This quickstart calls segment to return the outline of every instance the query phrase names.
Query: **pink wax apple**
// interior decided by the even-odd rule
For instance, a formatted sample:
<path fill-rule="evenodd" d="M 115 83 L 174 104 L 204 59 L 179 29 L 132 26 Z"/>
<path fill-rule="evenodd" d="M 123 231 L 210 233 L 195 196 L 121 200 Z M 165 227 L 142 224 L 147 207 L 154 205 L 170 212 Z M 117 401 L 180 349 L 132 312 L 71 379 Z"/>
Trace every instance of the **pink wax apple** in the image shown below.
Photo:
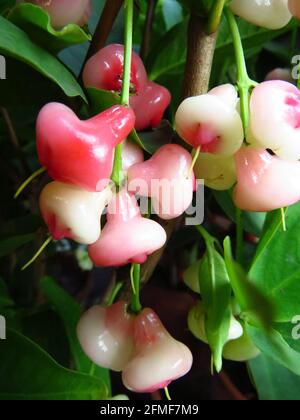
<path fill-rule="evenodd" d="M 137 131 L 141 131 L 147 128 L 152 127 L 152 128 L 156 127 L 162 122 L 163 116 L 171 101 L 171 95 L 169 91 L 164 87 L 153 82 L 149 81 L 146 85 L 143 90 L 130 98 L 130 105 L 134 111 L 136 116 L 136 122 L 135 127 Z"/>
<path fill-rule="evenodd" d="M 54 180 L 75 185 L 91 191 L 101 191 L 107 186 L 112 171 L 115 146 L 125 139 L 134 127 L 135 119 L 132 109 L 122 106 L 115 106 L 88 120 L 80 121 L 73 111 L 64 105 L 57 103 L 50 103 L 41 110 L 38 117 L 36 130 L 37 136 L 37 147 L 39 159 L 42 166 L 46 167 L 49 174 Z"/>
<path fill-rule="evenodd" d="M 120 266 L 132 263 L 144 263 L 149 255 L 163 246 L 166 241 L 166 234 L 163 228 L 156 222 L 142 217 L 136 200 L 134 196 L 129 194 L 126 190 L 121 190 L 110 202 L 108 206 L 107 222 L 98 241 L 89 247 L 89 255 L 96 266 Z"/>
<path fill-rule="evenodd" d="M 110 369 L 114 371 L 122 371 L 132 356 L 133 350 L 133 342 L 134 316 L 127 313 L 127 304 L 120 301 L 109 307 L 94 306 L 85 313 L 80 320 L 77 329 L 77 336 L 82 347 L 87 356 L 96 364 L 102 367 Z"/>
<path fill-rule="evenodd" d="M 178 145 L 173 144 L 169 144 L 162 147 L 147 161 L 132 166 L 128 172 L 128 188 L 131 192 L 138 193 L 140 196 L 151 197 L 153 206 L 156 213 L 163 219 L 172 219 L 177 217 L 184 213 L 190 205 L 192 201 L 195 184 L 195 177 L 193 171 L 190 170 L 192 163 L 192 157 L 185 149 Z"/>
<path fill-rule="evenodd" d="M 250 102 L 250 124 L 248 137 L 248 141 L 255 147 L 260 148 L 270 149 L 281 158 L 296 161 L 300 159 L 300 91 L 292 84 L 282 81 L 269 81 L 262 83 L 253 90 Z"/>
<path fill-rule="evenodd" d="M 207 94 L 185 99 L 179 107 L 175 117 L 176 130 L 182 139 L 195 148 L 201 147 L 202 152 L 218 154 L 228 156 L 232 155 L 239 149 L 243 142 L 244 136 L 242 121 L 238 111 L 239 100 L 235 87 L 227 83 L 212 90 Z"/>
<path fill-rule="evenodd" d="M 243 146 L 236 156 L 237 178 L 237 184 L 234 191 L 234 201 L 237 207 L 249 211 L 263 212 L 289 206 L 300 200 L 300 163 L 283 160 L 275 156 L 271 156 L 266 150 Z"/>
<path fill-rule="evenodd" d="M 297 18 L 298 19 L 300 19 L 300 4 L 299 0 L 287 0 L 289 1 L 288 3 L 289 9 L 293 16 Z"/>
<path fill-rule="evenodd" d="M 291 83 L 294 83 L 295 81 L 293 79 L 291 70 L 287 68 L 275 68 L 266 75 L 265 80 L 266 81 L 270 81 L 279 80 Z"/>
<path fill-rule="evenodd" d="M 150 309 L 144 309 L 136 318 L 134 322 L 134 352 L 132 357 L 128 364 L 124 367 L 122 377 L 124 385 L 131 391 L 142 393 L 154 392 L 167 386 L 173 381 L 187 374 L 191 368 L 193 360 L 190 350 L 182 343 L 174 339 L 166 330 L 158 317 L 154 311 Z"/>
<path fill-rule="evenodd" d="M 129 168 L 135 164 L 140 163 L 144 161 L 144 154 L 142 149 L 136 144 L 129 140 L 125 140 L 123 144 L 122 159 L 122 164 L 124 173 L 127 174 Z"/>
<path fill-rule="evenodd" d="M 119 44 L 112 44 L 103 48 L 89 59 L 85 65 L 83 73 L 83 82 L 86 87 L 94 87 L 99 89 L 110 90 L 120 92 L 122 87 L 123 70 L 124 60 L 124 46 Z M 131 76 L 131 92 L 134 93 L 139 92 L 147 84 L 147 74 L 143 63 L 140 57 L 134 52 L 132 53 Z"/>
<path fill-rule="evenodd" d="M 110 187 L 100 192 L 90 192 L 72 185 L 55 182 L 50 182 L 43 190 L 40 196 L 40 207 L 43 218 L 53 239 L 58 240 L 65 238 L 69 238 L 81 244 L 91 244 L 97 241 L 100 236 L 101 230 L 100 220 L 104 209 L 112 197 L 112 193 Z"/>
<path fill-rule="evenodd" d="M 92 6 L 92 0 L 26 0 L 28 2 L 32 3 L 41 7 L 49 13 L 51 19 L 51 23 L 54 28 L 60 29 L 69 24 L 76 24 L 80 26 L 83 26 L 87 24 L 91 14 Z M 18 0 L 18 3 L 23 3 L 24 0 Z"/>

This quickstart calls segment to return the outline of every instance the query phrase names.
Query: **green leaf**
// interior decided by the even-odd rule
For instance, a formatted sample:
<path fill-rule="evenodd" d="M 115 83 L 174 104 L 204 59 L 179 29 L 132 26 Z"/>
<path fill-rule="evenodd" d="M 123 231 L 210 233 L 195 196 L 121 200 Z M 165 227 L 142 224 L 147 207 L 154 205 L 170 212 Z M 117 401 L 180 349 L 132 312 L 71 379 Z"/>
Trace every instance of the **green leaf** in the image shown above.
<path fill-rule="evenodd" d="M 32 42 L 26 33 L 6 19 L 0 16 L 0 53 L 4 54 L 24 62 L 38 71 L 46 77 L 56 83 L 64 92 L 67 96 L 72 97 L 80 96 L 82 99 L 86 100 L 84 93 L 75 78 L 59 60 L 43 49 Z"/>
<path fill-rule="evenodd" d="M 260 329 L 252 325 L 247 324 L 246 329 L 248 333 L 256 345 L 261 351 L 265 355 L 271 358 L 278 363 L 282 365 L 294 373 L 300 376 L 300 354 L 290 347 L 279 332 L 274 329 L 269 330 L 268 332 L 260 330 Z"/>
<path fill-rule="evenodd" d="M 273 361 L 269 356 L 262 355 L 257 358 L 249 362 L 249 366 L 252 377 L 259 395 L 260 400 L 280 401 L 293 401 L 300 400 L 300 377 L 294 374 L 281 365 Z"/>
<path fill-rule="evenodd" d="M 49 50 L 58 51 L 73 45 L 80 44 L 91 40 L 91 36 L 85 32 L 82 28 L 75 24 L 69 24 L 60 30 L 56 30 L 52 27 L 49 14 L 42 8 L 29 3 L 25 3 L 16 5 L 9 14 L 7 18 L 16 25 L 25 31 L 33 41 Z"/>
<path fill-rule="evenodd" d="M 0 258 L 5 256 L 9 254 L 18 248 L 34 240 L 35 238 L 35 234 L 25 234 L 23 235 L 18 235 L 10 237 L 0 240 Z"/>
<path fill-rule="evenodd" d="M 7 286 L 4 280 L 0 277 L 0 314 L 2 308 L 7 308 L 5 307 L 10 306 L 14 305 L 14 303 L 10 296 Z"/>
<path fill-rule="evenodd" d="M 20 334 L 11 330 L 7 330 L 7 339 L 1 342 L 0 351 L 0 357 L 1 361 L 0 370 L 0 400 L 99 400 L 107 398 L 107 390 L 101 379 L 84 374 L 71 371 L 62 367 L 53 360 L 45 351 L 32 341 Z"/>
<path fill-rule="evenodd" d="M 76 329 L 81 316 L 81 309 L 78 303 L 50 277 L 46 277 L 41 280 L 41 289 L 43 293 L 52 306 L 55 311 L 61 318 L 65 327 L 69 341 L 71 350 L 76 368 L 78 371 L 99 377 L 104 381 L 108 389 L 110 390 L 110 379 L 108 370 L 96 366 L 84 353 L 77 338 Z"/>
<path fill-rule="evenodd" d="M 205 329 L 207 337 L 213 356 L 214 363 L 218 373 L 222 368 L 222 354 L 224 346 L 228 339 L 231 316 L 231 287 L 224 260 L 218 252 L 214 248 L 207 243 L 207 249 L 200 266 L 199 273 L 200 288 L 206 313 Z"/>
<path fill-rule="evenodd" d="M 232 259 L 230 238 L 228 236 L 224 242 L 224 251 L 225 261 L 231 284 L 236 298 L 243 312 L 242 312 L 241 317 L 247 321 L 259 326 L 267 329 L 271 326 L 273 319 L 273 308 L 271 303 L 257 288 L 249 279 L 247 275 L 239 264 Z"/>
<path fill-rule="evenodd" d="M 280 322 L 290 322 L 294 315 L 300 314 L 300 305 L 299 301 L 300 287 L 300 227 L 299 223 L 300 211 L 300 202 L 295 205 L 290 207 L 286 212 L 286 221 L 287 231 L 283 232 L 281 212 L 277 211 L 270 213 L 267 218 L 264 231 L 259 244 L 249 275 L 251 279 L 262 292 L 268 295 L 274 304 L 275 314 L 275 321 Z"/>

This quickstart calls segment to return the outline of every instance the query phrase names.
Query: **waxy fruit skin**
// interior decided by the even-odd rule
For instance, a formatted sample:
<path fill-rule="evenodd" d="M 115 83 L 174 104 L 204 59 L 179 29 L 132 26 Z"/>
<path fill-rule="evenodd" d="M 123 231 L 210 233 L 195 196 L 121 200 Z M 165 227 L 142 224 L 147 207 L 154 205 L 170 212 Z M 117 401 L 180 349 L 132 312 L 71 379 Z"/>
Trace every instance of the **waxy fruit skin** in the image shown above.
<path fill-rule="evenodd" d="M 60 29 L 69 24 L 76 24 L 80 26 L 83 26 L 87 24 L 91 14 L 92 8 L 92 0 L 28 0 L 26 1 L 39 6 L 49 13 L 51 19 L 51 23 L 54 28 Z M 25 0 L 18 0 L 18 3 L 23 3 Z"/>
<path fill-rule="evenodd" d="M 129 194 L 126 190 L 121 190 L 110 202 L 108 206 L 107 222 L 103 229 L 100 239 L 94 244 L 89 247 L 89 256 L 96 266 L 120 266 L 132 263 L 144 263 L 149 255 L 163 246 L 166 241 L 166 233 L 162 227 L 154 221 L 142 217 L 136 200 L 134 196 Z"/>
<path fill-rule="evenodd" d="M 257 357 L 261 354 L 260 350 L 257 348 L 251 339 L 248 335 L 244 329 L 243 335 L 239 338 L 235 340 L 229 341 L 224 347 L 223 351 L 223 355 L 224 359 L 237 362 L 245 362 L 253 359 Z"/>
<path fill-rule="evenodd" d="M 195 177 L 193 171 L 190 171 L 192 163 L 192 157 L 183 147 L 173 144 L 169 144 L 162 147 L 148 160 L 142 163 L 134 165 L 128 170 L 128 189 L 133 192 L 145 197 L 151 197 L 153 206 L 155 211 L 161 218 L 166 220 L 175 218 L 183 214 L 190 205 L 192 201 L 195 184 Z"/>
<path fill-rule="evenodd" d="M 288 6 L 293 16 L 300 20 L 300 4 L 299 0 L 288 0 Z"/>
<path fill-rule="evenodd" d="M 134 350 L 133 355 L 130 361 L 123 370 L 122 378 L 125 386 L 132 391 L 142 393 L 149 393 L 165 387 L 171 382 L 187 374 L 191 368 L 193 360 L 190 350 L 182 343 L 174 339 L 166 330 L 158 317 L 152 309 L 144 309 L 136 318 L 134 322 Z"/>
<path fill-rule="evenodd" d="M 115 106 L 88 120 L 80 121 L 73 111 L 63 104 L 51 103 L 43 107 L 38 116 L 36 130 L 38 155 L 41 165 L 47 169 L 49 175 L 56 181 L 72 184 L 91 191 L 102 191 L 108 184 L 112 171 L 113 165 L 114 149 L 116 145 L 123 141 L 134 128 L 135 118 L 132 110 L 123 106 Z"/>
<path fill-rule="evenodd" d="M 249 22 L 255 25 L 269 29 L 278 29 L 282 28 L 288 24 L 292 16 L 289 10 L 288 5 L 288 0 L 233 0 L 230 4 L 231 10 L 237 15 Z"/>
<path fill-rule="evenodd" d="M 229 84 L 218 86 L 207 94 L 188 98 L 184 100 L 178 109 L 175 118 L 176 129 L 181 138 L 195 148 L 201 147 L 201 151 L 204 152 L 227 156 L 231 156 L 241 147 L 244 137 L 242 121 L 238 111 L 239 101 L 235 87 Z"/>
<path fill-rule="evenodd" d="M 124 46 L 119 44 L 112 44 L 103 48 L 89 59 L 85 65 L 83 73 L 83 82 L 86 87 L 92 87 L 100 89 L 109 90 L 120 92 L 122 87 L 122 83 L 124 59 Z M 146 71 L 143 63 L 140 57 L 134 52 L 132 53 L 131 76 L 131 92 L 134 93 L 139 92 L 146 85 L 148 80 Z"/>
<path fill-rule="evenodd" d="M 194 170 L 197 179 L 204 179 L 205 185 L 210 188 L 216 190 L 228 190 L 235 184 L 236 180 L 236 173 L 234 157 L 232 156 L 225 156 L 206 153 L 200 153 L 195 165 Z"/>
<path fill-rule="evenodd" d="M 129 140 L 125 140 L 123 144 L 122 153 L 122 167 L 125 175 L 126 174 L 127 174 L 129 168 L 134 165 L 138 163 L 140 163 L 144 161 L 144 153 L 142 149 L 138 145 L 133 142 Z"/>
<path fill-rule="evenodd" d="M 300 91 L 292 84 L 282 81 L 269 81 L 259 84 L 253 91 L 250 100 L 250 123 L 249 132 L 247 138 L 249 143 L 258 148 L 270 149 L 281 158 L 295 161 L 300 159 Z"/>
<path fill-rule="evenodd" d="M 157 127 L 161 122 L 165 111 L 171 101 L 171 94 L 166 88 L 148 80 L 148 77 L 143 63 L 140 57 L 134 52 L 132 52 L 131 79 L 131 90 L 130 105 L 134 111 L 136 116 L 135 128 L 139 131 L 149 128 Z M 86 87 L 92 87 L 105 90 L 120 92 L 122 87 L 122 82 L 124 59 L 124 46 L 119 44 L 112 44 L 102 49 L 88 60 L 84 68 L 83 75 L 83 82 Z"/>
<path fill-rule="evenodd" d="M 96 364 L 102 367 L 112 369 L 110 370 L 121 372 L 132 356 L 133 350 L 133 328 L 134 316 L 128 314 L 127 310 L 127 306 L 125 302 L 120 301 L 108 307 L 95 306 L 84 313 L 77 326 L 77 335 L 82 348 L 88 357 Z"/>
<path fill-rule="evenodd" d="M 291 69 L 285 68 L 276 68 L 266 74 L 265 81 L 271 81 L 278 80 L 287 82 L 291 83 L 295 83 L 295 80 L 293 79 Z"/>
<path fill-rule="evenodd" d="M 103 210 L 110 200 L 112 196 L 112 191 L 108 188 L 101 192 L 90 192 L 72 185 L 55 182 L 50 182 L 42 191 L 39 202 L 42 215 L 51 235 L 54 240 L 59 240 L 65 238 L 69 238 L 79 243 L 88 245 L 94 243 L 99 239 L 101 231 L 101 226 L 100 221 Z"/>
<path fill-rule="evenodd" d="M 300 200 L 300 163 L 296 162 L 286 161 L 271 155 L 266 151 L 262 149 L 256 149 L 250 146 L 245 146 L 236 154 L 237 180 L 237 184 L 234 190 L 233 197 L 236 206 L 243 210 L 258 212 L 265 212 L 289 206 Z"/>

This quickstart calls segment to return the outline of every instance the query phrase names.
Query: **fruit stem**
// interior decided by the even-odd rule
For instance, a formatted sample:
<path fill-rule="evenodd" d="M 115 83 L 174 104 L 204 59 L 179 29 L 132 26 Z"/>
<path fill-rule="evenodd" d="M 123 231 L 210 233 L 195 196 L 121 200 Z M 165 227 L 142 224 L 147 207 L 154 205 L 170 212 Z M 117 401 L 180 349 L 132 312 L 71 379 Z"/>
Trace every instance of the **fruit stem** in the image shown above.
<path fill-rule="evenodd" d="M 48 237 L 46 241 L 44 242 L 40 248 L 35 254 L 21 269 L 21 271 L 23 271 L 25 270 L 34 263 L 37 259 L 43 252 L 46 248 L 52 241 L 52 236 Z"/>
<path fill-rule="evenodd" d="M 170 395 L 168 387 L 165 387 L 164 390 L 166 397 L 168 401 L 172 401 L 172 399 Z"/>
<path fill-rule="evenodd" d="M 218 30 L 221 20 L 224 7 L 225 6 L 226 0 L 216 0 L 213 5 L 210 11 L 209 16 L 207 27 L 207 33 L 210 34 L 214 33 Z"/>
<path fill-rule="evenodd" d="M 132 264 L 131 266 L 130 275 L 132 292 L 131 301 L 131 308 L 133 312 L 138 313 L 141 311 L 142 307 L 140 300 L 140 280 L 141 268 L 140 264 Z"/>
<path fill-rule="evenodd" d="M 282 227 L 284 232 L 288 231 L 287 230 L 286 221 L 285 212 L 286 214 L 286 208 L 282 208 L 280 209 L 281 213 Z"/>
<path fill-rule="evenodd" d="M 133 33 L 133 24 L 134 4 L 134 0 L 125 0 L 124 5 L 125 22 L 124 41 L 124 57 L 123 76 L 122 80 L 121 103 L 122 105 L 129 106 L 130 94 L 131 70 L 132 53 Z M 124 179 L 123 167 L 122 162 L 122 152 L 123 144 L 121 143 L 115 147 L 114 165 L 112 175 L 112 179 L 119 188 L 122 184 Z"/>
<path fill-rule="evenodd" d="M 111 293 L 107 302 L 107 306 L 111 306 L 114 302 L 119 292 L 123 286 L 123 284 L 122 282 L 118 282 L 114 287 Z"/>
<path fill-rule="evenodd" d="M 37 170 L 24 181 L 21 185 L 16 192 L 14 196 L 14 199 L 17 199 L 23 191 L 33 180 L 46 171 L 46 169 L 47 168 L 43 167 Z"/>
<path fill-rule="evenodd" d="M 188 176 L 190 177 L 194 169 L 196 163 L 200 154 L 201 150 L 201 146 L 198 146 L 195 150 L 194 148 L 193 159 L 191 165 L 189 169 Z"/>

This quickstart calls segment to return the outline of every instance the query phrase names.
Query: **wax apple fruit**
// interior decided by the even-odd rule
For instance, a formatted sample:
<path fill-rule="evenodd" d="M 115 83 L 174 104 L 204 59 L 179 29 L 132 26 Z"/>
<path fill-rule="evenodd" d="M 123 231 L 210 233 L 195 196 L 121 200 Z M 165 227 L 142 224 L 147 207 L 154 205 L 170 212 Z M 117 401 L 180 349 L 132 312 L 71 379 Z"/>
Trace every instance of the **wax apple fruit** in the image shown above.
<path fill-rule="evenodd" d="M 84 26 L 88 21 L 91 14 L 92 4 L 91 0 L 26 0 L 26 1 L 34 4 L 40 6 L 48 12 L 50 16 L 52 26 L 59 29 L 67 25 L 72 23 L 76 24 L 80 26 Z M 23 3 L 25 0 L 18 0 L 18 3 Z"/>
<path fill-rule="evenodd" d="M 155 211 L 162 219 L 171 219 L 180 216 L 191 205 L 195 183 L 194 171 L 190 171 L 192 163 L 192 157 L 185 149 L 180 146 L 174 144 L 170 144 L 162 147 L 147 161 L 132 166 L 128 172 L 128 189 L 133 192 L 138 193 L 139 195 L 152 198 L 152 203 Z"/>
<path fill-rule="evenodd" d="M 136 121 L 135 128 L 139 131 L 149 128 L 158 126 L 162 120 L 164 112 L 169 105 L 171 100 L 170 92 L 166 88 L 148 80 L 147 74 L 143 63 L 140 57 L 134 52 L 132 52 L 131 79 L 131 90 L 130 105 L 134 110 L 136 117 Z M 110 90 L 120 92 L 122 87 L 122 83 L 124 60 L 124 45 L 112 44 L 102 49 L 88 60 L 84 68 L 83 75 L 83 82 L 86 87 L 92 87 L 105 90 Z"/>
<path fill-rule="evenodd" d="M 150 309 L 144 309 L 136 318 L 134 322 L 134 351 L 133 356 L 130 361 L 123 370 L 122 378 L 125 386 L 130 390 L 135 392 L 148 393 L 161 389 L 169 385 L 171 381 L 175 380 L 185 375 L 191 368 L 193 359 L 190 350 L 182 343 L 175 340 L 165 329 L 155 312 Z"/>
<path fill-rule="evenodd" d="M 239 102 L 236 89 L 231 85 L 227 84 L 218 87 L 212 90 L 207 94 L 188 98 L 184 100 L 178 109 L 175 118 L 176 129 L 179 135 L 189 144 L 195 148 L 202 147 L 200 151 L 228 156 L 233 155 L 240 147 L 243 141 L 244 137 L 242 121 L 237 108 Z"/>
<path fill-rule="evenodd" d="M 134 127 L 135 119 L 132 109 L 122 106 L 115 106 L 88 120 L 80 121 L 73 111 L 64 105 L 57 103 L 50 103 L 43 108 L 38 117 L 36 130 L 37 136 L 37 147 L 39 159 L 42 166 L 46 167 L 49 174 L 54 180 L 75 185 L 91 191 L 101 191 L 107 186 L 112 171 L 115 146 L 125 139 Z"/>
<path fill-rule="evenodd" d="M 291 14 L 288 7 L 288 0 L 233 0 L 230 4 L 231 10 L 237 15 L 255 25 L 270 29 L 279 29 L 287 25 L 291 18 Z"/>
<path fill-rule="evenodd" d="M 270 81 L 279 80 L 291 83 L 293 83 L 295 82 L 292 76 L 292 73 L 290 69 L 286 68 L 275 68 L 266 75 L 265 80 L 266 81 Z"/>
<path fill-rule="evenodd" d="M 121 301 L 109 307 L 94 306 L 85 313 L 80 320 L 77 329 L 77 333 L 79 341 L 84 351 L 93 362 L 101 367 L 108 368 L 114 371 L 121 371 L 129 361 L 132 356 L 133 350 L 133 327 L 134 316 L 128 313 L 126 303 Z"/>
<path fill-rule="evenodd" d="M 125 140 L 123 144 L 122 155 L 122 167 L 125 174 L 127 174 L 129 168 L 135 164 L 140 163 L 144 161 L 144 155 L 143 151 L 138 145 L 133 142 L 129 140 Z"/>
<path fill-rule="evenodd" d="M 300 5 L 299 0 L 288 0 L 288 4 L 290 11 L 295 18 L 300 19 Z"/>
<path fill-rule="evenodd" d="M 263 149 L 256 149 L 250 146 L 245 146 L 236 154 L 237 182 L 233 195 L 236 206 L 244 210 L 261 212 L 268 211 L 288 206 L 293 204 L 300 200 L 300 163 L 296 162 L 286 161 L 271 155 Z"/>
<path fill-rule="evenodd" d="M 300 144 L 299 140 L 300 134 L 300 91 L 292 84 L 282 81 L 271 81 L 262 83 L 255 88 L 252 93 L 250 103 L 250 129 L 248 137 L 248 141 L 256 147 L 260 148 L 271 149 L 275 154 L 284 159 L 296 160 L 300 160 Z"/>
<path fill-rule="evenodd" d="M 135 197 L 122 189 L 110 202 L 108 206 L 107 222 L 98 241 L 89 247 L 89 255 L 96 266 L 121 266 L 130 263 L 144 263 L 149 255 L 163 246 L 166 241 L 166 234 L 163 228 L 156 222 L 142 217 Z"/>
<path fill-rule="evenodd" d="M 237 362 L 245 362 L 253 359 L 259 356 L 261 352 L 255 345 L 245 330 L 244 331 L 243 335 L 239 338 L 235 340 L 229 341 L 224 347 L 223 351 L 223 355 L 224 359 Z"/>
<path fill-rule="evenodd" d="M 97 241 L 101 232 L 101 227 L 100 220 L 102 212 L 112 196 L 111 190 L 107 189 L 101 192 L 90 192 L 72 185 L 55 182 L 51 182 L 43 190 L 40 196 L 40 207 L 42 215 L 53 239 L 58 240 L 65 238 L 70 238 L 82 244 L 91 244 Z"/>

